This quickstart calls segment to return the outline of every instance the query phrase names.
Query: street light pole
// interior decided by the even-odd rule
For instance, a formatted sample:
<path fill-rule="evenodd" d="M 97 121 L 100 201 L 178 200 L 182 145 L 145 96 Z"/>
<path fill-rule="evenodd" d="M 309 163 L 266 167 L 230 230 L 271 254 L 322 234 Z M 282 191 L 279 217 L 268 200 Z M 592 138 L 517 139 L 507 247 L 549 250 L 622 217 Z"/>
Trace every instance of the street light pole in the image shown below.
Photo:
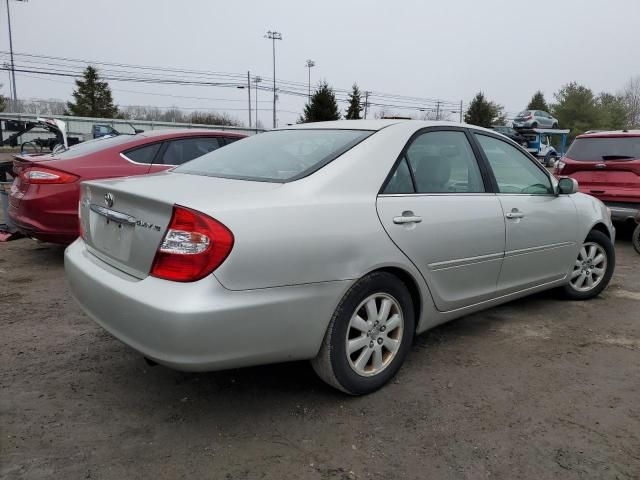
<path fill-rule="evenodd" d="M 308 69 L 308 98 L 310 99 L 311 96 L 310 91 L 310 78 L 311 68 L 315 66 L 315 62 L 313 60 L 309 59 L 306 62 L 306 66 Z"/>
<path fill-rule="evenodd" d="M 11 93 L 12 97 L 13 109 L 17 108 L 17 92 L 15 76 L 15 70 L 13 50 L 12 37 L 10 6 L 9 0 L 6 0 L 7 17 L 9 38 L 10 56 L 11 82 Z"/>
<path fill-rule="evenodd" d="M 262 80 L 263 79 L 259 76 L 254 77 L 255 93 L 255 124 L 256 130 L 257 132 L 258 124 L 258 85 Z"/>
<path fill-rule="evenodd" d="M 252 126 L 252 117 L 251 96 L 251 90 L 250 75 L 250 71 L 248 71 L 247 74 L 247 80 L 248 100 L 248 104 L 249 124 L 249 128 L 253 127 Z"/>
<path fill-rule="evenodd" d="M 282 40 L 282 35 L 280 32 L 272 31 L 268 31 L 264 38 L 272 39 L 273 63 L 273 128 L 276 128 L 276 69 L 275 46 L 275 40 Z"/>

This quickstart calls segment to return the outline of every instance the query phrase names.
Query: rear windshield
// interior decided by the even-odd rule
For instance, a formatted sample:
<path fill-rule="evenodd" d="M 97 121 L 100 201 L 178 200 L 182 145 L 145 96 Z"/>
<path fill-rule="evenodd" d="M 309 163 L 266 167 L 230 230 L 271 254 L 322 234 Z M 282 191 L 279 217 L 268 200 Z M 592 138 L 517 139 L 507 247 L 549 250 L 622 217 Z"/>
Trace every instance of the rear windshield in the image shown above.
<path fill-rule="evenodd" d="M 132 135 L 128 135 L 122 135 L 107 137 L 107 136 L 91 140 L 77 144 L 64 151 L 52 155 L 58 159 L 67 159 L 94 153 L 101 150 L 129 142 L 137 138 Z"/>
<path fill-rule="evenodd" d="M 592 161 L 623 160 L 640 159 L 640 137 L 611 137 L 607 138 L 599 137 L 594 137 L 590 138 L 577 138 L 572 144 L 565 155 L 573 160 L 582 161 Z"/>
<path fill-rule="evenodd" d="M 373 133 L 365 130 L 294 129 L 267 132 L 256 135 L 201 156 L 174 169 L 175 172 L 237 179 L 278 182 L 287 182 L 309 175 L 334 159 Z"/>

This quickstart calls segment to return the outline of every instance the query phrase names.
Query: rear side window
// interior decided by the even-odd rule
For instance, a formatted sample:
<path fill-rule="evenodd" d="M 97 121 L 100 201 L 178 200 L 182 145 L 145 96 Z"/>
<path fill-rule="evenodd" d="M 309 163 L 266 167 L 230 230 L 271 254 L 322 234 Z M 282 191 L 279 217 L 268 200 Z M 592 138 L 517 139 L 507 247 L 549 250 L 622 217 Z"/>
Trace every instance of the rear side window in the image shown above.
<path fill-rule="evenodd" d="M 536 165 L 532 159 L 513 146 L 503 141 L 485 135 L 475 134 L 492 169 L 498 185 L 500 193 L 531 194 L 553 194 L 553 188 L 549 177 Z"/>
<path fill-rule="evenodd" d="M 576 138 L 568 150 L 566 156 L 573 160 L 582 161 L 594 161 L 623 160 L 640 159 L 640 137 L 613 137 L 609 138 L 599 137 L 594 137 L 590 138 Z"/>
<path fill-rule="evenodd" d="M 168 165 L 181 165 L 186 162 L 201 156 L 219 148 L 221 145 L 219 138 L 209 137 L 201 137 L 197 138 L 192 138 L 169 141 L 160 161 L 154 163 L 162 163 Z"/>
<path fill-rule="evenodd" d="M 148 164 L 153 163 L 154 159 L 156 156 L 162 144 L 161 142 L 152 144 L 140 147 L 124 152 L 123 155 L 130 160 L 137 163 Z"/>
<path fill-rule="evenodd" d="M 307 176 L 333 160 L 373 133 L 367 130 L 315 129 L 293 129 L 266 132 L 249 137 L 195 159 L 175 169 L 175 172 L 182 173 L 248 180 L 280 182 L 292 181 Z"/>

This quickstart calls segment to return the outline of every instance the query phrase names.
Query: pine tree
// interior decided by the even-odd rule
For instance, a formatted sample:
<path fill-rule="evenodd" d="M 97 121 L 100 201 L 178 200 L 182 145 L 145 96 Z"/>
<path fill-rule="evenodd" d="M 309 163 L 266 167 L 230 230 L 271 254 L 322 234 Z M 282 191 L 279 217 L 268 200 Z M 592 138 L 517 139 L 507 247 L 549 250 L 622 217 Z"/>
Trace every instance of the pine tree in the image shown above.
<path fill-rule="evenodd" d="M 93 66 L 88 66 L 83 73 L 83 80 L 76 80 L 76 88 L 73 93 L 75 103 L 69 101 L 67 104 L 68 111 L 73 115 L 86 117 L 109 118 L 114 118 L 118 116 L 118 110 L 116 105 L 114 105 L 111 91 L 107 82 L 100 80 L 97 70 Z"/>
<path fill-rule="evenodd" d="M 492 102 L 486 100 L 483 92 L 478 92 L 470 104 L 464 118 L 466 123 L 487 128 L 491 127 L 495 120 L 500 121 L 502 107 Z"/>
<path fill-rule="evenodd" d="M 534 93 L 527 107 L 527 110 L 539 110 L 549 112 L 549 107 L 545 100 L 543 92 L 539 90 Z"/>
<path fill-rule="evenodd" d="M 340 114 L 334 92 L 324 80 L 312 95 L 310 101 L 304 106 L 304 112 L 299 121 L 303 123 L 336 120 L 340 120 Z"/>
<path fill-rule="evenodd" d="M 348 120 L 354 119 L 361 119 L 361 112 L 363 108 L 361 104 L 361 94 L 357 84 L 354 83 L 352 87 L 352 91 L 349 95 L 349 106 L 347 110 L 345 118 Z"/>

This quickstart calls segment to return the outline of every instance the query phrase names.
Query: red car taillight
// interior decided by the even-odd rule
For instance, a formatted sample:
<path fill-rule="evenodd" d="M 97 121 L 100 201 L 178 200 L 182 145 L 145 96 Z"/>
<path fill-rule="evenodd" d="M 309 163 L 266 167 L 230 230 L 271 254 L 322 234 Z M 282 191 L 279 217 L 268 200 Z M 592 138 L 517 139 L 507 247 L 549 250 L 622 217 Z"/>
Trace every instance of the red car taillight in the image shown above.
<path fill-rule="evenodd" d="M 175 204 L 173 211 L 171 221 L 156 254 L 151 271 L 152 276 L 173 281 L 188 282 L 199 280 L 210 274 L 226 259 L 233 247 L 234 237 L 230 230 L 220 222 L 202 213 Z"/>
<path fill-rule="evenodd" d="M 33 167 L 20 171 L 20 177 L 24 183 L 37 184 L 63 184 L 72 183 L 78 180 L 78 176 L 58 170 L 45 167 Z"/>

